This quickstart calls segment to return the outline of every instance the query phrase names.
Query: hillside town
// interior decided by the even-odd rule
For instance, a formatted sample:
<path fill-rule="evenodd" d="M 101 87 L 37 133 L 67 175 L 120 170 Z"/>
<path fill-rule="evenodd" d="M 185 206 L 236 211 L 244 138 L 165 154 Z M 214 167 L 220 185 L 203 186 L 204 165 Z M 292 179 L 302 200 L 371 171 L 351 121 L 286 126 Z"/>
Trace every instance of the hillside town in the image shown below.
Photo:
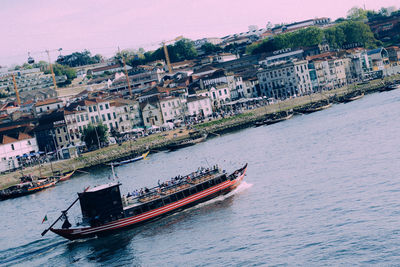
<path fill-rule="evenodd" d="M 267 52 L 251 53 L 246 50 L 249 46 L 262 44 L 262 40 L 272 40 L 280 36 L 308 29 L 329 29 L 341 22 L 326 18 L 316 18 L 288 24 L 264 27 L 250 26 L 248 31 L 222 37 L 204 38 L 190 42 L 196 53 L 195 57 L 178 61 L 168 59 L 168 49 L 163 58 L 135 65 L 125 61 L 124 54 L 93 63 L 71 67 L 77 74 L 68 85 L 69 77 L 65 74 L 54 75 L 50 62 L 50 69 L 25 64 L 19 69 L 0 68 L 0 159 L 0 172 L 14 171 L 28 162 L 37 162 L 49 158 L 56 160 L 77 157 L 82 153 L 126 140 L 140 138 L 159 131 L 166 131 L 179 127 L 189 127 L 193 124 L 236 114 L 241 110 L 301 96 L 347 87 L 374 79 L 379 79 L 400 73 L 400 44 L 383 42 L 371 49 L 359 42 L 345 43 L 341 47 L 333 46 L 325 37 L 316 45 L 288 47 Z M 400 13 L 372 21 L 363 21 L 382 41 L 393 40 L 400 27 Z M 91 146 L 84 141 L 89 129 L 100 125 L 105 128 L 107 138 L 98 138 Z M 207 47 L 218 48 L 215 52 Z M 32 55 L 27 62 L 34 60 Z"/>

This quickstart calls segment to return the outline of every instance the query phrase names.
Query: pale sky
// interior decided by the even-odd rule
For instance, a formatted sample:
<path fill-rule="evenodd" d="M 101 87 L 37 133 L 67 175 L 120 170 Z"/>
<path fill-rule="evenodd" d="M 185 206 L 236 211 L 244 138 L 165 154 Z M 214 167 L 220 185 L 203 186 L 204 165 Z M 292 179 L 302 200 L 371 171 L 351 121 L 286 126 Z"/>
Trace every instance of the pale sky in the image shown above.
<path fill-rule="evenodd" d="M 354 6 L 365 7 L 369 9 L 378 10 L 382 7 L 394 6 L 399 9 L 399 0 L 263 0 L 126 0 L 0 0 L 0 66 L 26 63 L 28 50 L 36 60 L 47 59 L 42 51 L 63 48 L 63 53 L 68 54 L 85 49 L 91 50 L 92 54 L 99 53 L 109 57 L 116 53 L 118 45 L 122 49 L 134 49 L 154 46 L 164 40 L 170 40 L 181 35 L 194 40 L 205 37 L 221 37 L 230 34 L 247 31 L 249 25 L 256 25 L 261 28 L 265 27 L 269 20 L 272 24 L 293 22 L 318 17 L 329 17 L 334 20 L 339 17 L 345 17 L 348 10 Z M 52 52 L 52 60 L 56 59 L 58 52 Z"/>

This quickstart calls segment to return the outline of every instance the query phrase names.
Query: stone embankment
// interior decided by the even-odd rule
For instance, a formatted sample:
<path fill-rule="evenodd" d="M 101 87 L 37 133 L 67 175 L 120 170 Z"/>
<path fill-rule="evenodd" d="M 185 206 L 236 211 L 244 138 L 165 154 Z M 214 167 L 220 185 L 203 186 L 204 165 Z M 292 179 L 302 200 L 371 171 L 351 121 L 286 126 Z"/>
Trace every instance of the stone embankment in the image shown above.
<path fill-rule="evenodd" d="M 176 129 L 172 131 L 155 134 L 132 141 L 125 142 L 120 145 L 112 145 L 102 149 L 82 154 L 81 156 L 76 158 L 58 161 L 52 164 L 46 163 L 39 168 L 39 166 L 28 167 L 23 170 L 23 174 L 42 175 L 44 176 L 51 175 L 52 169 L 60 171 L 64 173 L 74 170 L 85 169 L 109 162 L 120 160 L 144 153 L 149 150 L 153 153 L 166 149 L 169 144 L 178 140 L 182 140 L 190 138 L 189 131 L 185 129 Z M 325 92 L 285 100 L 275 104 L 263 106 L 249 110 L 244 111 L 238 115 L 205 122 L 194 126 L 195 129 L 202 130 L 216 135 L 252 126 L 257 121 L 263 120 L 266 114 L 272 113 L 281 110 L 292 110 L 306 105 L 310 103 L 328 99 L 333 102 L 349 92 L 355 90 L 361 90 L 366 94 L 376 92 L 383 86 L 385 81 L 379 80 L 375 80 L 366 84 L 351 86 Z M 5 174 L 0 176 L 0 188 L 4 188 L 18 182 L 21 175 L 21 171 Z"/>

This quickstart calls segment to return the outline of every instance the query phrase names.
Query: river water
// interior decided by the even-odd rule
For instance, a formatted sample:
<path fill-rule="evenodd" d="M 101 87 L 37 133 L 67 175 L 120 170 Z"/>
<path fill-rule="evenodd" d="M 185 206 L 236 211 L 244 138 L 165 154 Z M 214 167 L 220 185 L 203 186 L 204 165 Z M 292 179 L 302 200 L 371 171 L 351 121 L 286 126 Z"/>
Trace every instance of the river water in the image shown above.
<path fill-rule="evenodd" d="M 0 202 L 0 265 L 43 266 L 92 266 L 96 265 L 117 266 L 266 266 L 285 265 L 291 266 L 358 265 L 400 265 L 400 142 L 400 90 L 374 94 L 351 103 L 335 105 L 327 110 L 307 115 L 296 116 L 290 120 L 273 125 L 247 129 L 214 138 L 200 144 L 173 152 L 162 152 L 150 155 L 148 159 L 116 168 L 124 193 L 131 189 L 156 185 L 158 180 L 191 172 L 199 167 L 217 164 L 229 171 L 242 166 L 246 162 L 250 163 L 244 182 L 235 192 L 149 224 L 102 238 L 70 242 L 50 232 L 43 239 L 39 234 L 77 197 L 76 193 L 89 185 L 93 186 L 109 181 L 110 172 L 109 168 L 98 168 L 90 170 L 90 174 L 81 174 L 55 187 L 33 195 Z M 79 214 L 79 204 L 71 212 L 71 216 Z M 47 214 L 49 221 L 41 224 L 43 217 Z"/>

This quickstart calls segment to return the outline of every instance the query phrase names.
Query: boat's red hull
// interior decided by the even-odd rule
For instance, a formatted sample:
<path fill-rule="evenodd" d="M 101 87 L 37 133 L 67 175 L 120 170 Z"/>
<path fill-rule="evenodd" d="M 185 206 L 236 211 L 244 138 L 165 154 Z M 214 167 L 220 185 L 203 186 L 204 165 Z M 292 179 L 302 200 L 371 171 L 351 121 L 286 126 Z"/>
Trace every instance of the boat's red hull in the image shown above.
<path fill-rule="evenodd" d="M 51 228 L 50 230 L 55 233 L 70 240 L 80 239 L 103 235 L 129 227 L 133 227 L 161 217 L 196 205 L 200 203 L 230 192 L 238 187 L 243 179 L 244 178 L 247 167 L 246 167 L 240 176 L 233 180 L 228 180 L 217 185 L 180 200 L 156 209 L 143 213 L 139 215 L 120 219 L 97 227 L 92 227 L 69 229 L 55 229 Z"/>

